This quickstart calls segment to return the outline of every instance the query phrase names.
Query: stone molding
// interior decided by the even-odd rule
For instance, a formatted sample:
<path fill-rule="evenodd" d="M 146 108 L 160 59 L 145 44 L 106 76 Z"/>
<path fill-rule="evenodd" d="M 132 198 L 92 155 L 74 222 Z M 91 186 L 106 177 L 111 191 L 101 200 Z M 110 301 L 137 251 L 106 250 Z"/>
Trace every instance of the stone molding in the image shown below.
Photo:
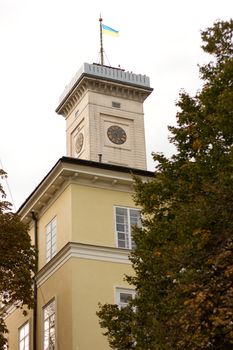
<path fill-rule="evenodd" d="M 40 270 L 38 274 L 36 280 L 38 288 L 44 283 L 57 271 L 71 258 L 81 259 L 94 260 L 114 263 L 118 263 L 130 265 L 131 264 L 128 257 L 129 253 L 129 250 L 119 248 L 98 246 L 78 243 L 73 242 L 69 242 Z"/>

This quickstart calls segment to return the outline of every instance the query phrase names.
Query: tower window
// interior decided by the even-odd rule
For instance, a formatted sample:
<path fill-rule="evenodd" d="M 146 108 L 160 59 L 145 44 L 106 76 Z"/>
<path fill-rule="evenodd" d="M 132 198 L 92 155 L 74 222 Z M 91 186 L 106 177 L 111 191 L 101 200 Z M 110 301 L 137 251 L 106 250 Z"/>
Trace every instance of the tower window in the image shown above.
<path fill-rule="evenodd" d="M 112 107 L 116 108 L 120 108 L 121 106 L 122 105 L 118 102 L 112 101 Z"/>

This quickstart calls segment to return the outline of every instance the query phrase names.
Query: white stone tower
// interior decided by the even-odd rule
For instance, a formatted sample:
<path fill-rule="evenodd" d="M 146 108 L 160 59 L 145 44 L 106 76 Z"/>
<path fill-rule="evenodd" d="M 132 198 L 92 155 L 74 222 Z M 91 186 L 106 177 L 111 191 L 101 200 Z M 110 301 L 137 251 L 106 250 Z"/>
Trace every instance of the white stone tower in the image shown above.
<path fill-rule="evenodd" d="M 143 102 L 152 91 L 150 87 L 149 78 L 143 75 L 126 72 L 119 68 L 114 68 L 97 64 L 84 64 L 66 88 L 60 99 L 59 105 L 56 110 L 57 113 L 63 115 L 66 119 L 66 128 L 67 156 L 105 163 L 120 165 L 133 168 L 146 169 L 146 155 L 144 125 Z"/>

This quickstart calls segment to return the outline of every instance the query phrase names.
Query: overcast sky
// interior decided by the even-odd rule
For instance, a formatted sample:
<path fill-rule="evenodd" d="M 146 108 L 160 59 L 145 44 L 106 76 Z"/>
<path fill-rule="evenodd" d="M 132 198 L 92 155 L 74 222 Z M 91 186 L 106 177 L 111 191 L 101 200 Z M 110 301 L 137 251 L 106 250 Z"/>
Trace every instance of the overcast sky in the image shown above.
<path fill-rule="evenodd" d="M 209 57 L 201 51 L 200 31 L 210 26 L 218 19 L 228 20 L 233 12 L 233 0 L 159 0 L 120 0 L 116 1 L 102 0 L 81 1 L 77 0 L 0 0 L 0 42 L 1 46 L 0 65 L 0 159 L 4 169 L 8 174 L 8 183 L 16 209 L 20 206 L 61 156 L 66 155 L 65 142 L 65 121 L 62 116 L 56 115 L 55 110 L 58 104 L 58 99 L 66 86 L 84 62 L 92 63 L 97 61 L 99 56 L 99 14 L 102 14 L 104 24 L 112 27 L 120 32 L 119 38 L 104 35 L 105 63 L 114 66 L 120 65 L 123 69 L 149 76 L 154 91 L 144 104 L 147 147 L 148 170 L 154 170 L 151 152 L 162 152 L 169 156 L 174 151 L 168 141 L 167 125 L 174 125 L 176 121 L 176 109 L 175 104 L 180 90 L 184 89 L 193 95 L 201 85 L 197 65 L 208 61 Z"/>

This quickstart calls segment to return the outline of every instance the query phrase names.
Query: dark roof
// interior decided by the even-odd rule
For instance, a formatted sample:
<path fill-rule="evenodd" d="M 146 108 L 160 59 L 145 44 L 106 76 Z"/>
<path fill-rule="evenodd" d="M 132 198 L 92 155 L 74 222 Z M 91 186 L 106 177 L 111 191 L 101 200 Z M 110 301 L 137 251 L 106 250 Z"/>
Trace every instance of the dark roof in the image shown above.
<path fill-rule="evenodd" d="M 151 177 L 155 174 L 154 173 L 150 171 L 122 166 L 113 164 L 98 162 L 87 160 L 80 159 L 78 158 L 69 157 L 63 156 L 65 157 L 60 158 L 58 162 L 63 162 L 71 164 L 75 164 L 89 166 L 96 168 L 104 169 L 108 170 L 117 171 L 125 173 L 131 173 L 135 175 L 137 175 Z"/>

